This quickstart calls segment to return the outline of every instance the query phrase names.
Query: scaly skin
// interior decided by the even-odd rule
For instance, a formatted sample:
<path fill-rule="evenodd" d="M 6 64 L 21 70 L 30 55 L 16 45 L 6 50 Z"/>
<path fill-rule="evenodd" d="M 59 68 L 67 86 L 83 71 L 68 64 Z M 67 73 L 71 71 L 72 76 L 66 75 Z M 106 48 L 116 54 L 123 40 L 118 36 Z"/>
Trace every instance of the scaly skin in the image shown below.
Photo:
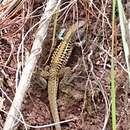
<path fill-rule="evenodd" d="M 72 37 L 75 33 L 78 28 L 82 27 L 85 23 L 84 21 L 79 21 L 79 22 L 74 24 L 70 27 L 63 40 L 59 45 L 55 51 L 54 52 L 52 56 L 50 67 L 49 73 L 48 86 L 48 98 L 49 102 L 52 115 L 53 119 L 55 123 L 58 122 L 60 122 L 58 111 L 57 102 L 56 103 L 57 97 L 58 80 L 59 81 L 58 75 L 62 68 L 64 68 L 71 54 L 73 47 L 73 43 L 70 42 L 70 41 Z M 55 125 L 56 130 L 61 130 L 61 128 L 60 124 L 56 124 L 58 125 Z"/>

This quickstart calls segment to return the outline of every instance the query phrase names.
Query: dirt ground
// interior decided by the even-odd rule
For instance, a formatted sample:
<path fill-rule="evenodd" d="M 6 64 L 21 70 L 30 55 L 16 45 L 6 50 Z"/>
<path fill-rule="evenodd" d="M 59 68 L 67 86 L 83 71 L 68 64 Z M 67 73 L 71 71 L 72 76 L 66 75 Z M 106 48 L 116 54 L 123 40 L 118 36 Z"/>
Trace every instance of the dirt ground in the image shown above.
<path fill-rule="evenodd" d="M 85 41 L 82 45 L 82 47 L 75 46 L 66 66 L 71 68 L 73 71 L 67 82 L 61 78 L 59 83 L 58 96 L 57 103 L 58 101 L 58 108 L 61 121 L 72 119 L 76 120 L 61 124 L 63 130 L 111 130 L 111 95 L 110 91 L 111 87 L 111 42 L 112 38 L 111 36 L 112 4 L 112 0 L 95 0 L 92 2 L 85 0 L 80 0 L 76 3 L 68 7 L 67 7 L 71 1 L 63 0 L 61 8 L 65 9 L 59 13 L 56 36 L 56 44 L 59 44 L 58 35 L 62 27 L 69 28 L 73 21 L 82 20 L 86 20 L 86 29 L 84 35 Z M 17 58 L 18 50 L 23 34 L 25 35 L 28 30 L 40 20 L 43 9 L 38 7 L 43 5 L 41 0 L 33 0 L 33 2 L 25 2 L 25 11 L 22 9 L 17 12 L 0 24 L 1 37 L 0 38 L 0 108 L 8 113 L 11 103 L 9 97 L 12 101 L 15 94 L 16 87 L 16 75 L 18 64 Z M 117 124 L 118 130 L 130 130 L 130 111 L 129 98 L 130 94 L 128 88 L 128 76 L 126 70 L 126 66 L 122 44 L 119 23 L 118 10 L 116 16 L 116 25 L 115 38 L 116 40 L 114 50 L 116 77 L 116 92 Z M 33 77 L 23 103 L 21 112 L 27 124 L 34 126 L 39 126 L 52 123 L 53 122 L 48 102 L 47 87 L 43 88 L 40 80 L 41 76 L 39 75 Z M 53 17 L 49 27 L 47 36 L 43 45 L 42 53 L 35 70 L 44 70 L 45 66 L 44 64 L 48 57 L 52 41 L 54 21 Z M 25 41 L 23 50 L 24 50 L 24 59 L 26 62 L 26 57 L 29 55 L 34 39 L 37 27 L 35 27 L 28 35 Z M 0 110 L 0 130 L 2 130 L 7 114 Z M 20 74 L 23 68 L 22 61 L 22 50 L 19 57 L 19 75 L 18 80 L 20 80 Z M 28 8 L 29 13 L 34 12 L 27 21 L 23 17 L 27 12 Z M 17 130 L 25 130 L 24 125 L 21 123 L 17 123 Z M 47 127 L 49 128 L 28 128 L 28 130 L 49 130 L 53 128 Z M 124 1 L 124 8 L 125 10 L 126 1 Z M 74 38 L 72 42 L 76 42 L 76 38 Z M 49 65 L 50 59 L 49 60 L 46 65 Z M 0 8 L 2 8 L 1 4 Z"/>

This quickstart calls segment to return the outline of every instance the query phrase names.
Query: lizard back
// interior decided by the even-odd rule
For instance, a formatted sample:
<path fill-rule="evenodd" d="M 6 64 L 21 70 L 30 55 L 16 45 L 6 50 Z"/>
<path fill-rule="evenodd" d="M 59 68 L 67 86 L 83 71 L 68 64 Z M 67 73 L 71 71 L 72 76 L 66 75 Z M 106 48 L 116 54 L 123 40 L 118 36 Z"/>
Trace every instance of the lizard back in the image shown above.
<path fill-rule="evenodd" d="M 61 69 L 61 68 L 65 66 L 71 54 L 73 46 L 73 42 L 72 44 L 71 39 L 78 29 L 82 27 L 85 23 L 84 21 L 80 21 L 76 23 L 71 26 L 68 31 L 65 35 L 65 36 L 63 40 L 58 46 L 56 50 L 54 52 L 52 56 L 51 63 L 51 68 L 53 68 L 57 69 L 57 71 Z"/>

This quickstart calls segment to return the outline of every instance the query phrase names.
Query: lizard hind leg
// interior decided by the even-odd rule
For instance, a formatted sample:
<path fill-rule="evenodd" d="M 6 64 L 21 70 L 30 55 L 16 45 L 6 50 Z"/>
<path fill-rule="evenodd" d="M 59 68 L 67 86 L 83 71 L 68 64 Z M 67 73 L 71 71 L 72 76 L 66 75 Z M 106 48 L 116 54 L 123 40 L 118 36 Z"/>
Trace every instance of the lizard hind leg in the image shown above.
<path fill-rule="evenodd" d="M 60 86 L 67 86 L 65 85 L 73 86 L 71 83 L 73 79 L 73 75 L 72 74 L 73 72 L 70 67 L 67 67 L 63 68 L 60 72 L 58 76 L 60 77 L 58 78 L 62 78 L 60 82 Z"/>

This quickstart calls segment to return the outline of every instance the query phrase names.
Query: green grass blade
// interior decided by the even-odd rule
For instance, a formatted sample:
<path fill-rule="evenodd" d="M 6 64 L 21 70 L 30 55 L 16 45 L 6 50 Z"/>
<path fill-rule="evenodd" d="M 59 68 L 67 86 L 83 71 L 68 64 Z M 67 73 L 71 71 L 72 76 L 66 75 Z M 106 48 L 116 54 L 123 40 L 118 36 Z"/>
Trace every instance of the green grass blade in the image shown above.
<path fill-rule="evenodd" d="M 112 109 L 111 114 L 112 112 L 112 130 L 116 130 L 116 97 L 115 82 L 115 77 L 114 62 L 113 58 L 114 56 L 114 39 L 115 41 L 114 37 L 115 25 L 115 12 L 116 0 L 113 0 L 112 9 L 113 7 L 112 12 L 112 52 L 111 67 L 111 90 L 112 104 Z"/>

